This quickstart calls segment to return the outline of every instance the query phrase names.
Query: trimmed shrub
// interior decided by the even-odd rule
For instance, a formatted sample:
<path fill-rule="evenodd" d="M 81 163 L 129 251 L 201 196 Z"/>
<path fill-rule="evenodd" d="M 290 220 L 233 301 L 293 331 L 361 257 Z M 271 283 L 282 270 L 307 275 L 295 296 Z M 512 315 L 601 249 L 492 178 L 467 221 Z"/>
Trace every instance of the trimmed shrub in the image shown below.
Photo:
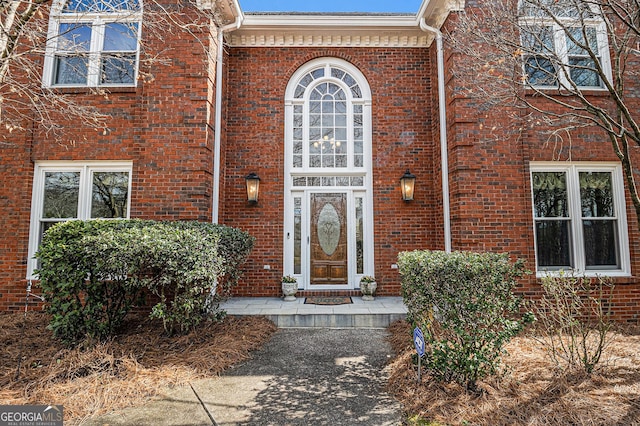
<path fill-rule="evenodd" d="M 525 273 L 522 261 L 510 262 L 507 254 L 459 252 L 447 253 L 439 251 L 400 252 L 398 259 L 404 301 L 408 309 L 408 319 L 413 325 L 422 328 L 426 343 L 425 366 L 433 378 L 446 382 L 455 381 L 473 391 L 477 391 L 477 381 L 482 378 L 497 373 L 505 344 L 523 329 L 526 324 L 533 321 L 533 314 L 520 314 L 521 301 L 513 292 L 519 278 Z"/>
<path fill-rule="evenodd" d="M 94 220 L 64 222 L 49 229 L 36 256 L 42 264 L 37 271 L 48 311 L 52 316 L 50 327 L 56 336 L 71 346 L 82 341 L 99 341 L 113 335 L 132 306 L 139 304 L 144 289 L 158 297 L 160 301 L 152 310 L 151 316 L 162 319 L 167 333 L 184 332 L 195 326 L 217 310 L 217 297 L 212 296 L 216 289 L 218 278 L 227 274 L 237 279 L 239 267 L 251 250 L 253 238 L 241 231 L 223 226 L 196 222 L 161 222 L 137 220 Z M 230 257 L 223 259 L 221 252 Z"/>

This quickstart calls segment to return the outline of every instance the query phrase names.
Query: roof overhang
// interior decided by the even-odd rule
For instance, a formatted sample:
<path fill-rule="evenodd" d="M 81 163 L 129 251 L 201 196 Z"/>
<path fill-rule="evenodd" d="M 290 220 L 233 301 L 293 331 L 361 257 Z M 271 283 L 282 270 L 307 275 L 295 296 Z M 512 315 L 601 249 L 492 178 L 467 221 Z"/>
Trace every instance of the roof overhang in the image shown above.
<path fill-rule="evenodd" d="M 216 26 L 225 26 L 237 21 L 238 18 L 242 19 L 243 15 L 238 0 L 195 0 L 197 7 L 203 10 L 212 10 L 214 18 Z"/>
<path fill-rule="evenodd" d="M 410 47 L 428 47 L 434 39 L 434 34 L 420 30 L 420 20 L 424 17 L 427 24 L 436 28 L 440 28 L 450 11 L 464 6 L 464 0 L 424 0 L 417 14 L 312 13 L 245 13 L 241 28 L 226 34 L 226 40 L 229 45 L 239 47 Z M 227 3 L 233 4 L 236 0 L 215 0 L 218 5 L 223 6 Z"/>

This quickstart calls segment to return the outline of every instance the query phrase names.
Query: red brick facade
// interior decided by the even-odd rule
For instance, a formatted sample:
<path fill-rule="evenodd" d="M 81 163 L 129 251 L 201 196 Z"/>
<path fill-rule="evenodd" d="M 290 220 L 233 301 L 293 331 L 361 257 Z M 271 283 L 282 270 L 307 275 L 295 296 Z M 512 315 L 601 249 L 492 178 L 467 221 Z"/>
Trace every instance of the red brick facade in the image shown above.
<path fill-rule="evenodd" d="M 207 34 L 198 34 L 198 40 L 175 31 L 150 44 L 148 53 L 163 50 L 171 63 L 152 67 L 153 80 L 140 80 L 135 88 L 112 91 L 107 98 L 78 90 L 68 95 L 98 106 L 110 116 L 107 131 L 82 129 L 64 121 L 65 141 L 52 141 L 37 126 L 3 135 L 0 165 L 0 212 L 4 218 L 0 248 L 0 310 L 17 310 L 24 302 L 34 166 L 38 161 L 61 160 L 69 161 L 132 160 L 131 218 L 210 221 L 213 213 L 214 136 L 219 129 L 222 143 L 219 222 L 243 229 L 256 237 L 256 243 L 235 294 L 241 296 L 279 296 L 284 254 L 285 166 L 285 89 L 295 71 L 312 59 L 327 57 L 340 58 L 363 72 L 372 92 L 372 175 L 375 272 L 379 295 L 400 295 L 400 276 L 394 266 L 399 251 L 419 249 L 444 249 L 443 212 L 435 43 L 428 47 L 228 47 L 224 56 L 222 126 L 215 130 L 214 117 L 215 70 L 202 51 L 215 48 Z M 506 138 L 495 137 L 508 118 L 500 111 L 479 112 L 470 100 L 456 93 L 456 77 L 447 72 L 447 119 L 452 249 L 507 252 L 526 261 L 528 269 L 535 271 L 535 258 L 530 175 L 530 161 L 567 160 L 567 151 L 558 152 L 542 142 L 537 132 L 525 129 Z M 632 277 L 618 278 L 615 307 L 618 320 L 637 322 L 640 305 L 640 233 L 630 199 L 626 199 Z M 571 161 L 617 161 L 608 140 L 594 128 L 572 134 Z M 417 176 L 415 201 L 405 202 L 400 198 L 399 179 L 407 168 Z M 244 176 L 255 171 L 261 178 L 259 203 L 247 204 Z M 540 293 L 535 274 L 522 281 L 522 291 L 531 297 Z M 446 50 L 447 71 L 454 67 L 462 59 Z M 443 28 L 451 29 L 456 17 L 452 12 Z M 633 153 L 640 160 L 638 148 Z"/>
<path fill-rule="evenodd" d="M 228 63 L 228 83 L 239 96 L 230 96 L 228 102 L 226 165 L 225 186 L 227 190 L 223 204 L 222 222 L 236 224 L 258 238 L 245 275 L 237 291 L 243 295 L 272 296 L 279 293 L 283 254 L 284 154 L 284 96 L 286 85 L 295 70 L 310 60 L 321 57 L 338 57 L 352 63 L 362 71 L 370 84 L 373 95 L 373 159 L 376 277 L 379 281 L 378 295 L 400 294 L 398 271 L 390 268 L 396 261 L 398 252 L 423 247 L 442 247 L 442 241 L 436 239 L 434 192 L 434 162 L 430 73 L 429 50 L 414 48 L 407 49 L 333 48 L 283 49 L 232 48 Z M 400 196 L 399 179 L 408 167 L 418 177 L 415 202 L 404 203 Z M 259 202 L 256 206 L 247 205 L 243 177 L 253 170 L 262 178 Z M 270 270 L 263 269 L 264 265 L 270 265 Z"/>

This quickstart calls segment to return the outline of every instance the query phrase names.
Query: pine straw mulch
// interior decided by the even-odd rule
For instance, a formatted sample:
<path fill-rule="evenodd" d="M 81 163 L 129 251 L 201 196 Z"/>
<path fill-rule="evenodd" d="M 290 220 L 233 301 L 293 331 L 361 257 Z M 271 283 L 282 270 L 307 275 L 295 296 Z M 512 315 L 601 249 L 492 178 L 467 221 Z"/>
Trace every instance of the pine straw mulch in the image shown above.
<path fill-rule="evenodd" d="M 423 371 L 421 383 L 417 384 L 417 365 L 413 364 L 412 356 L 415 352 L 411 337 L 411 329 L 405 321 L 393 323 L 389 329 L 391 333 L 390 342 L 397 355 L 390 369 L 389 389 L 403 405 L 408 417 L 418 417 L 433 423 L 419 423 L 414 420 L 414 424 L 449 425 L 594 425 L 640 425 L 640 335 L 636 329 L 614 333 L 613 338 L 601 362 L 601 368 L 591 375 L 564 372 L 560 372 L 545 354 L 544 347 L 530 336 L 515 338 L 506 348 L 509 355 L 502 359 L 507 371 L 502 378 L 492 378 L 479 384 L 483 392 L 479 395 L 468 394 L 463 387 L 453 384 L 444 385 L 433 382 Z"/>
<path fill-rule="evenodd" d="M 204 325 L 188 335 L 164 338 L 162 324 L 142 316 L 129 319 L 118 337 L 91 350 L 65 349 L 46 328 L 48 321 L 47 315 L 37 312 L 28 312 L 25 323 L 24 314 L 0 313 L 0 405 L 13 404 L 59 404 L 64 406 L 65 424 L 77 424 L 84 418 L 123 408 L 140 404 L 164 388 L 185 385 L 195 379 L 219 374 L 232 365 L 248 358 L 250 351 L 257 349 L 277 330 L 273 323 L 262 317 L 226 318 L 221 323 Z M 16 376 L 21 353 L 22 358 L 19 378 Z"/>

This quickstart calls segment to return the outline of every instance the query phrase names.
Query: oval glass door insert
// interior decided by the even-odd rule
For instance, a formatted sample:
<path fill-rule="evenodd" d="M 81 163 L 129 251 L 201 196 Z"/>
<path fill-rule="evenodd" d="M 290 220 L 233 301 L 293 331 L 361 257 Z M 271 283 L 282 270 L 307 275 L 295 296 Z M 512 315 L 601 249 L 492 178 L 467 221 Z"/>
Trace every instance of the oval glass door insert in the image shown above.
<path fill-rule="evenodd" d="M 331 256 L 335 251 L 338 245 L 340 239 L 341 227 L 339 216 L 335 208 L 332 204 L 327 203 L 322 208 L 317 221 L 317 229 L 318 241 L 322 249 L 327 256 Z"/>

